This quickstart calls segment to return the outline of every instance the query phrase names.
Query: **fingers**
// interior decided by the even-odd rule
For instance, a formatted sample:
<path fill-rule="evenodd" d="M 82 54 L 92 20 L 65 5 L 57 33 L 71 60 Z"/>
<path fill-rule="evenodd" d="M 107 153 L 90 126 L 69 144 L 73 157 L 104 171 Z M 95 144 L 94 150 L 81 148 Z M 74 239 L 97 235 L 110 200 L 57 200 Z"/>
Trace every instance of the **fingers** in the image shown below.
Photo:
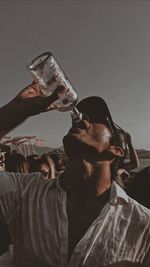
<path fill-rule="evenodd" d="M 24 88 L 18 95 L 18 97 L 22 98 L 23 99 L 34 97 L 38 96 L 43 95 L 42 91 L 41 91 L 40 87 L 37 83 L 33 82 L 33 83 Z"/>
<path fill-rule="evenodd" d="M 55 103 L 57 100 L 62 98 L 65 94 L 68 89 L 68 88 L 62 85 L 59 85 L 49 97 L 45 97 L 48 99 L 44 101 L 47 101 L 48 107 L 47 105 L 46 111 L 48 111 L 56 109 L 57 107 Z"/>
<path fill-rule="evenodd" d="M 29 107 L 30 113 L 36 114 L 56 109 L 57 107 L 55 102 L 59 99 L 63 97 L 68 89 L 67 87 L 63 85 L 59 85 L 50 96 L 45 96 L 42 92 L 39 85 L 36 83 L 34 82 L 28 86 L 19 93 L 15 99 L 16 101 L 25 105 Z M 34 107 L 35 112 L 33 111 L 32 113 L 32 107 Z"/>
<path fill-rule="evenodd" d="M 68 88 L 64 85 L 58 85 L 57 87 L 52 94 L 53 95 L 57 98 L 55 99 L 58 99 L 62 97 L 64 96 L 62 95 L 66 95 L 65 94 L 68 90 Z"/>

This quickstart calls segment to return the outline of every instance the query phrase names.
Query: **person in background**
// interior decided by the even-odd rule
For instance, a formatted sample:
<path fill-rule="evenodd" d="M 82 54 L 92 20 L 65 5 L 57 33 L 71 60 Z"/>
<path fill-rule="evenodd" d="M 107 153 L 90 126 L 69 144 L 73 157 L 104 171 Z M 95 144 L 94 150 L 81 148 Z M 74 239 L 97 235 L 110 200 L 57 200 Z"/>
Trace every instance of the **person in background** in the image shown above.
<path fill-rule="evenodd" d="M 52 158 L 49 153 L 45 153 L 41 155 L 41 160 L 46 163 L 49 167 L 49 175 L 48 179 L 52 179 L 56 178 L 56 171 L 54 162 Z"/>
<path fill-rule="evenodd" d="M 138 156 L 133 144 L 131 136 L 127 131 L 126 134 L 126 140 L 128 148 L 129 157 L 130 161 L 126 163 L 124 163 L 124 168 L 129 172 L 134 169 L 139 167 L 139 165 L 140 165 Z"/>
<path fill-rule="evenodd" d="M 139 167 L 139 161 L 137 153 L 132 143 L 131 135 L 123 130 L 121 127 L 115 124 L 117 128 L 119 139 L 120 146 L 121 146 L 124 152 L 124 156 L 120 159 L 120 164 L 119 162 L 120 167 L 117 172 L 117 180 L 121 186 L 125 189 L 128 187 L 128 182 L 130 179 L 130 172 L 134 169 L 138 167 Z"/>
<path fill-rule="evenodd" d="M 127 187 L 126 191 L 129 196 L 137 201 L 142 205 L 150 209 L 150 166 L 148 166 L 139 171 L 134 173 L 130 178 L 128 181 Z"/>
<path fill-rule="evenodd" d="M 53 151 L 49 153 L 49 155 L 52 159 L 55 165 L 55 167 L 56 175 L 64 171 L 65 167 L 65 155 L 63 151 L 59 150 L 53 150 Z"/>
<path fill-rule="evenodd" d="M 26 157 L 26 158 L 28 161 L 30 167 L 30 163 L 31 165 L 32 163 L 35 159 L 39 159 L 41 157 L 37 154 L 32 154 Z"/>
<path fill-rule="evenodd" d="M 0 152 L 0 171 L 4 171 L 5 169 L 5 152 Z"/>
<path fill-rule="evenodd" d="M 41 172 L 46 180 L 49 179 L 54 179 L 55 177 L 55 166 L 53 160 L 50 158 L 51 157 L 45 154 L 44 154 L 40 157 L 42 158 L 35 159 L 30 165 L 30 173 L 33 172 Z"/>
<path fill-rule="evenodd" d="M 0 172 L 0 216 L 8 225 L 15 242 L 15 261 L 16 267 L 22 267 L 26 266 L 31 267 L 46 267 L 50 266 L 55 267 L 83 267 L 130 267 L 134 266 L 139 267 L 150 267 L 150 211 L 129 197 L 115 182 L 115 172 L 119 168 L 118 159 L 123 156 L 123 151 L 118 142 L 118 136 L 109 110 L 106 103 L 102 98 L 93 96 L 85 99 L 78 103 L 77 108 L 83 115 L 82 121 L 73 124 L 63 139 L 65 152 L 69 159 L 68 166 L 58 179 L 52 179 L 48 182 L 41 178 L 43 174 L 33 173 L 26 175 Z M 34 115 L 46 110 L 50 110 L 54 107 L 53 102 L 59 97 L 56 93 L 52 96 L 43 98 L 37 85 L 33 84 L 21 92 L 11 103 L 6 105 L 2 110 L 3 119 L 1 119 L 1 136 L 6 132 L 16 126 L 29 116 Z M 3 122 L 4 118 L 11 118 L 8 124 Z M 12 114 L 17 116 L 9 116 Z"/>
<path fill-rule="evenodd" d="M 14 153 L 12 154 L 8 157 L 6 158 L 5 163 L 5 170 L 9 172 L 13 172 L 18 173 L 16 172 L 27 174 L 29 173 L 29 164 L 27 160 L 22 154 L 18 153 Z"/>
<path fill-rule="evenodd" d="M 11 151 L 11 147 L 8 145 L 1 144 L 0 147 L 0 151 L 5 153 L 5 158 L 7 158 L 7 156 L 10 156 L 12 152 Z"/>

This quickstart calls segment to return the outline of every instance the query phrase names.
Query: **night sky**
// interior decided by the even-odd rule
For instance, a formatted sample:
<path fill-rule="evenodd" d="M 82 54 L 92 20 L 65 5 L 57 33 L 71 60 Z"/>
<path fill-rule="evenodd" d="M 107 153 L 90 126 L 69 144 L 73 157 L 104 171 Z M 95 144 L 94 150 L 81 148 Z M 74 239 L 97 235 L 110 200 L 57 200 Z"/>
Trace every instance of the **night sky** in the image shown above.
<path fill-rule="evenodd" d="M 127 131 L 132 134 L 134 144 L 136 148 L 143 148 L 150 149 L 150 40 L 150 1 L 85 1 L 11 1 L 4 1 L 0 0 L 0 62 L 1 96 L 0 105 L 2 106 L 10 100 L 23 88 L 32 81 L 26 69 L 26 67 L 34 57 L 43 52 L 47 51 L 51 51 L 62 67 L 70 80 L 76 89 L 79 99 L 92 95 L 98 95 L 104 98 L 110 109 L 113 119 Z M 23 124 L 9 134 L 15 137 L 19 135 L 35 135 L 45 140 L 45 144 L 54 147 L 62 145 L 62 138 L 69 128 L 71 123 L 70 114 L 55 111 L 30 118 Z"/>

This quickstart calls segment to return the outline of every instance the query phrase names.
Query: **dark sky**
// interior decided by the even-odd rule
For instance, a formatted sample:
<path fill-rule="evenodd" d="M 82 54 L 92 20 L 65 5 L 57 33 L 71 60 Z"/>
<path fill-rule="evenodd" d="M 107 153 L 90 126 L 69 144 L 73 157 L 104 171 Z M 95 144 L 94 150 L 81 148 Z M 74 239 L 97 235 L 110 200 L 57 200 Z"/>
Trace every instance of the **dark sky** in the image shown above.
<path fill-rule="evenodd" d="M 1 96 L 0 105 L 2 105 L 14 97 L 17 93 L 21 89 L 31 82 L 31 79 L 27 72 L 26 67 L 30 62 L 32 58 L 45 51 L 51 51 L 59 62 L 76 89 L 79 99 L 92 95 L 99 95 L 105 99 L 111 111 L 114 121 L 121 125 L 123 128 L 131 133 L 136 147 L 150 149 L 150 49 L 150 1 L 85 1 L 10 1 L 0 1 L 0 54 L 1 86 Z M 63 136 L 67 131 L 71 122 L 69 114 L 55 111 L 49 113 L 39 115 L 28 120 L 11 133 L 12 136 L 25 135 L 36 135 L 41 138 L 45 139 L 45 144 L 52 147 L 61 146 Z"/>

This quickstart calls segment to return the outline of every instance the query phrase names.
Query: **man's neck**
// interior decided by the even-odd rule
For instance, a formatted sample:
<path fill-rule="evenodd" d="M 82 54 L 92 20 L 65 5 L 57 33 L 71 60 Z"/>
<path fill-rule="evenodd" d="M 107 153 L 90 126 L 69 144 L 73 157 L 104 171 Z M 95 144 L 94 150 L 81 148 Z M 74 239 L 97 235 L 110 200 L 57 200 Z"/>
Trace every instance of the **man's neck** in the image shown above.
<path fill-rule="evenodd" d="M 109 162 L 107 161 L 92 163 L 88 161 L 85 159 L 81 159 L 69 163 L 69 164 L 65 171 L 63 176 L 62 183 L 63 188 L 67 191 L 68 195 L 75 195 L 82 198 L 94 198 L 97 196 L 102 194 L 110 188 L 111 184 L 111 174 Z"/>

